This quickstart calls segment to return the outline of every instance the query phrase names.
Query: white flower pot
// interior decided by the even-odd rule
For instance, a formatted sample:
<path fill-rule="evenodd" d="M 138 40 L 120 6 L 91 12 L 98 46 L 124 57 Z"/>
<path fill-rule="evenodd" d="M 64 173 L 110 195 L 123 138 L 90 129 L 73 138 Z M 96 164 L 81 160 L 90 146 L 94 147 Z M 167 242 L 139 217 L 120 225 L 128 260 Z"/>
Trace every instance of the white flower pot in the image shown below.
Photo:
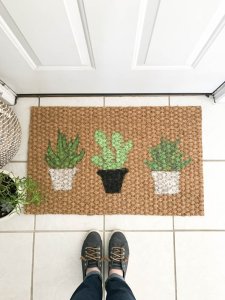
<path fill-rule="evenodd" d="M 6 216 L 0 218 L 0 222 L 3 223 L 1 222 L 6 222 L 13 218 L 16 214 L 17 210 L 16 212 L 16 209 L 12 210 L 8 215 L 4 215 Z"/>
<path fill-rule="evenodd" d="M 155 194 L 161 195 L 165 194 L 169 194 L 170 195 L 179 193 L 179 184 L 180 172 L 178 171 L 173 171 L 169 172 L 163 171 L 152 171 L 152 176 L 154 180 L 155 186 Z"/>
<path fill-rule="evenodd" d="M 51 175 L 52 184 L 52 188 L 57 191 L 60 190 L 64 191 L 71 190 L 72 188 L 73 177 L 78 170 L 78 169 L 74 167 L 73 169 L 49 169 L 50 177 Z"/>

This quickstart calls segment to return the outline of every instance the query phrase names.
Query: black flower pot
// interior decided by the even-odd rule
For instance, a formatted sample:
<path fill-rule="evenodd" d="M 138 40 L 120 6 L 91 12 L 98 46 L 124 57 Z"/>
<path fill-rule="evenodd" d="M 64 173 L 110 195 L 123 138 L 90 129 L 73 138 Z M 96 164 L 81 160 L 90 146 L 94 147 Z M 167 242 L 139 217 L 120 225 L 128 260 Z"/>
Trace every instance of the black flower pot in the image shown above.
<path fill-rule="evenodd" d="M 122 184 L 125 176 L 128 171 L 128 169 L 124 168 L 120 169 L 112 170 L 98 170 L 97 173 L 102 179 L 103 185 L 106 193 L 120 193 L 121 191 Z"/>

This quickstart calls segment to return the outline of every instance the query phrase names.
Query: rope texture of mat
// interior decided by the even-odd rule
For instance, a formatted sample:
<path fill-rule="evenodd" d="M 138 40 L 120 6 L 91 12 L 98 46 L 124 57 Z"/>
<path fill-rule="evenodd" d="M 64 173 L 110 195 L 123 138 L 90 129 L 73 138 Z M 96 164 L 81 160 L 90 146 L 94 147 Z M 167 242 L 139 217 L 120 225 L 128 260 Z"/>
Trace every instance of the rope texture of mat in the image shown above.
<path fill-rule="evenodd" d="M 111 107 L 98 108 L 90 107 L 33 107 L 31 113 L 29 143 L 28 174 L 39 182 L 44 200 L 38 207 L 31 205 L 26 208 L 26 214 L 72 214 L 91 215 L 114 214 L 167 215 L 187 216 L 204 214 L 203 201 L 202 141 L 201 107 Z M 64 166 L 66 170 L 60 167 Z"/>

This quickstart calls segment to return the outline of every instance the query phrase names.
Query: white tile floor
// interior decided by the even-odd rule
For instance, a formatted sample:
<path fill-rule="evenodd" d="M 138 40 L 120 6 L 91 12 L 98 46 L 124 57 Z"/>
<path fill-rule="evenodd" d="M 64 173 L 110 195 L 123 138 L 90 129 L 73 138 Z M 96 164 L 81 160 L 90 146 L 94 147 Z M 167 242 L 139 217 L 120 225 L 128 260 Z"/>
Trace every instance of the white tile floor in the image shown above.
<path fill-rule="evenodd" d="M 89 229 L 97 229 L 101 232 L 106 248 L 110 232 L 115 229 L 122 229 L 127 236 L 129 242 L 131 255 L 127 279 L 138 300 L 225 300 L 225 294 L 225 186 L 224 182 L 225 176 L 225 103 L 214 104 L 207 97 L 180 97 L 113 97 L 105 98 L 101 97 L 77 98 L 42 98 L 18 99 L 18 103 L 14 108 L 21 122 L 23 134 L 22 144 L 19 151 L 12 162 L 5 167 L 18 175 L 26 175 L 26 170 L 29 116 L 29 106 L 49 105 L 84 106 L 105 106 L 182 105 L 202 105 L 203 117 L 204 192 L 205 196 L 205 217 L 169 217 L 147 216 L 91 216 L 61 215 L 15 216 L 8 221 L 0 222 L 0 300 L 68 300 L 73 291 L 82 279 L 79 259 L 82 242 Z M 146 267 L 142 271 L 140 263 Z"/>

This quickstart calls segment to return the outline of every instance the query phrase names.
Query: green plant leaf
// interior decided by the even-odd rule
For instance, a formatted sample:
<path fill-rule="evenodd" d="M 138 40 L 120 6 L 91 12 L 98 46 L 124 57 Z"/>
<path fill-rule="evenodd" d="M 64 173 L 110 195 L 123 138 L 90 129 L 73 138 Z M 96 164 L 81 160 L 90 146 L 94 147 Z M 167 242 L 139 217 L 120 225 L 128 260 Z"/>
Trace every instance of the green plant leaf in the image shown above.
<path fill-rule="evenodd" d="M 111 141 L 107 139 L 107 137 L 105 133 L 98 129 L 95 133 L 95 140 L 101 148 L 102 153 L 100 154 L 102 155 L 94 156 L 92 158 L 92 163 L 93 163 L 101 168 L 106 170 L 111 169 L 118 169 L 122 168 L 127 159 L 128 154 L 132 147 L 132 141 L 125 142 L 124 143 L 122 134 L 118 132 L 113 132 L 111 137 Z M 110 146 L 111 144 L 112 148 L 111 150 Z"/>
<path fill-rule="evenodd" d="M 79 136 L 77 135 L 72 144 L 72 151 L 75 151 L 76 153 L 79 143 Z"/>
<path fill-rule="evenodd" d="M 99 156 L 95 155 L 97 156 L 93 156 L 91 159 L 92 163 L 101 168 L 103 168 L 104 164 L 103 158 Z"/>
<path fill-rule="evenodd" d="M 4 211 L 9 212 L 15 208 L 17 212 L 21 211 L 22 207 L 28 204 L 34 204 L 36 205 L 40 203 L 42 199 L 42 197 L 38 183 L 30 177 L 25 177 L 21 178 L 13 176 L 13 180 L 6 179 L 8 175 L 4 174 L 5 173 L 0 172 L 0 206 Z"/>
<path fill-rule="evenodd" d="M 112 135 L 112 145 L 116 150 L 120 149 L 123 142 L 123 138 L 121 134 L 118 132 L 113 132 Z"/>
<path fill-rule="evenodd" d="M 58 169 L 62 169 L 70 167 L 71 168 L 75 167 L 75 165 L 83 159 L 84 155 L 84 150 L 82 150 L 78 155 L 77 151 L 79 144 L 79 139 L 78 135 L 72 140 L 67 142 L 66 136 L 59 130 L 58 131 L 58 135 L 56 148 L 55 152 L 53 151 L 50 140 L 45 156 L 45 160 L 50 168 Z"/>
<path fill-rule="evenodd" d="M 179 140 L 174 141 L 170 141 L 162 138 L 159 144 L 149 149 L 149 153 L 151 156 L 153 160 L 151 161 L 144 161 L 144 162 L 150 169 L 158 171 L 179 171 L 185 167 L 191 162 L 190 158 L 186 160 L 183 159 L 183 153 L 179 150 L 178 146 L 179 144 Z"/>
<path fill-rule="evenodd" d="M 102 148 L 104 147 L 108 147 L 107 138 L 106 134 L 103 132 L 99 130 L 98 129 L 95 133 L 95 139 L 96 143 L 98 143 Z"/>

